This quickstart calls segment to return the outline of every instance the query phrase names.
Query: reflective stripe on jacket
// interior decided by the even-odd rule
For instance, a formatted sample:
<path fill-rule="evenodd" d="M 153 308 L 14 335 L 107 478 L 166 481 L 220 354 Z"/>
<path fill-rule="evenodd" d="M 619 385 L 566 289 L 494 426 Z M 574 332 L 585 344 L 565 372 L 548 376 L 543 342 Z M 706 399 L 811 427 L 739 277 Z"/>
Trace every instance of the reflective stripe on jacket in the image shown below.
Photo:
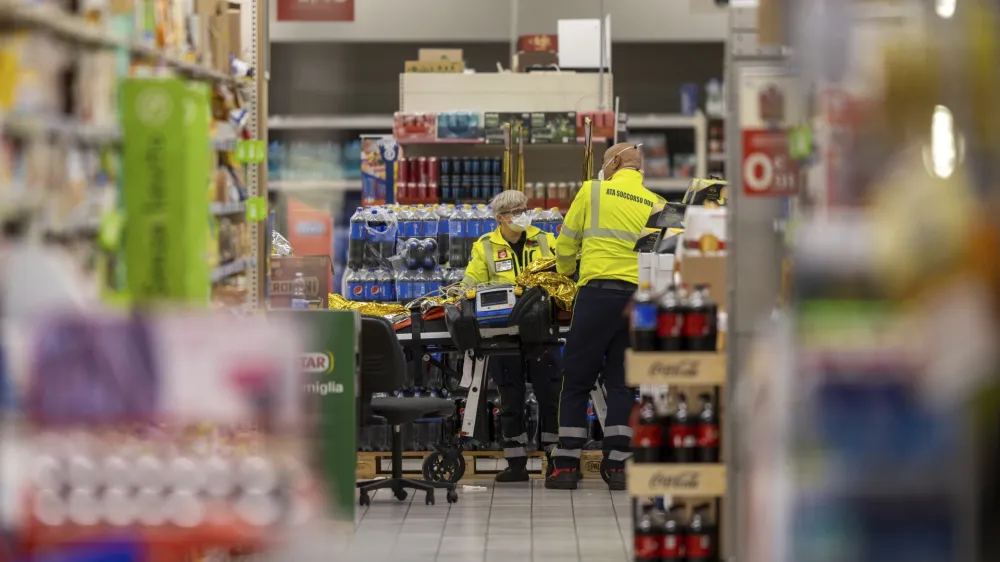
<path fill-rule="evenodd" d="M 661 210 L 666 201 L 642 185 L 642 175 L 634 170 L 623 169 L 616 172 L 610 180 L 584 182 L 569 210 L 556 244 L 557 271 L 564 275 L 572 275 L 576 270 L 576 259 L 580 258 L 579 287 L 594 279 L 618 280 L 638 284 L 638 257 L 634 249 L 635 243 L 647 230 L 645 226 L 651 214 Z"/>
<path fill-rule="evenodd" d="M 470 262 L 466 269 L 462 284 L 471 285 L 488 282 L 503 283 L 514 283 L 517 275 L 525 266 L 540 257 L 551 257 L 556 241 L 553 235 L 542 231 L 536 227 L 530 226 L 526 231 L 526 237 L 521 256 L 514 256 L 513 247 L 503 238 L 499 228 L 482 236 L 473 244 Z"/>

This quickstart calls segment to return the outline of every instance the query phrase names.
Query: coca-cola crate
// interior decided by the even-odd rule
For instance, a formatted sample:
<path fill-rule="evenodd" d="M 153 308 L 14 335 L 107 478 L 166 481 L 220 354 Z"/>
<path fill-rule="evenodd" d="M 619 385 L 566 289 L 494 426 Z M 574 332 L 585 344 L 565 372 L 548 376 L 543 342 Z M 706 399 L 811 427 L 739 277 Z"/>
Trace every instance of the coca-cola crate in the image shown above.
<path fill-rule="evenodd" d="M 638 352 L 629 350 L 626 356 L 626 375 L 627 383 L 632 386 L 647 385 L 694 385 L 717 386 L 724 385 L 726 378 L 726 354 L 718 352 Z"/>
<path fill-rule="evenodd" d="M 630 463 L 628 470 L 628 490 L 631 496 L 650 497 L 668 496 L 673 497 L 691 497 L 704 498 L 725 496 L 727 487 L 726 468 L 725 464 L 678 464 L 656 463 Z"/>

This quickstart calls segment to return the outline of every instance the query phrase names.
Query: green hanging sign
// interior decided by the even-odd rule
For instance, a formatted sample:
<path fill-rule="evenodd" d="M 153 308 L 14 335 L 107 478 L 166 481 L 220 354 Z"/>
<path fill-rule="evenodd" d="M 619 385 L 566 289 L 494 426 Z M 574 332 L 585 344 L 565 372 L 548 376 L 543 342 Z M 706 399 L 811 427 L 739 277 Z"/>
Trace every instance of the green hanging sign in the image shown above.
<path fill-rule="evenodd" d="M 809 158 L 812 154 L 813 137 L 811 129 L 808 125 L 803 125 L 792 129 L 789 133 L 789 155 L 796 160 L 804 160 Z"/>
<path fill-rule="evenodd" d="M 241 140 L 237 142 L 234 156 L 238 162 L 247 163 L 262 163 L 266 158 L 266 146 L 263 140 Z"/>
<path fill-rule="evenodd" d="M 263 197 L 254 197 L 246 200 L 246 213 L 245 217 L 248 222 L 259 222 L 265 220 L 267 217 L 267 200 Z"/>

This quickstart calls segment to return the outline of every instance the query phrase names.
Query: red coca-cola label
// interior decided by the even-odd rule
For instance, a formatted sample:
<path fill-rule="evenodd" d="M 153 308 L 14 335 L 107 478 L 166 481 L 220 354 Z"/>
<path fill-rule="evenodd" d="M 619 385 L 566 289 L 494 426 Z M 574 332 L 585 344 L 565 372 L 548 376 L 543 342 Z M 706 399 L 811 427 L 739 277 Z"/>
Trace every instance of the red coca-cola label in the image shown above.
<path fill-rule="evenodd" d="M 685 556 L 685 548 L 683 537 L 676 535 L 666 535 L 662 537 L 662 543 L 660 553 L 660 558 L 662 562 L 680 562 Z"/>
<path fill-rule="evenodd" d="M 695 447 L 696 442 L 696 436 L 693 428 L 686 425 L 672 425 L 669 430 L 670 440 L 670 444 L 674 449 L 689 448 Z"/>
<path fill-rule="evenodd" d="M 636 535 L 634 541 L 634 554 L 636 560 L 658 560 L 660 555 L 661 547 L 660 537 L 647 535 Z"/>
<path fill-rule="evenodd" d="M 700 447 L 717 447 L 719 443 L 719 429 L 717 424 L 701 423 L 697 429 L 697 445 Z"/>
<path fill-rule="evenodd" d="M 687 536 L 686 545 L 686 556 L 689 560 L 696 559 L 707 559 L 711 555 L 712 547 L 712 541 L 710 535 L 700 534 L 692 534 Z"/>
<path fill-rule="evenodd" d="M 682 333 L 682 328 L 684 324 L 684 318 L 682 314 L 670 312 L 668 313 L 660 313 L 658 316 L 658 323 L 657 334 L 659 338 L 679 337 Z"/>
<path fill-rule="evenodd" d="M 703 312 L 695 312 L 684 315 L 683 325 L 683 333 L 685 337 L 700 337 L 708 335 L 709 329 L 709 321 L 708 314 Z"/>
<path fill-rule="evenodd" d="M 654 424 L 641 424 L 636 428 L 633 441 L 638 447 L 645 448 L 657 448 L 661 446 L 662 442 L 662 435 L 660 427 Z"/>

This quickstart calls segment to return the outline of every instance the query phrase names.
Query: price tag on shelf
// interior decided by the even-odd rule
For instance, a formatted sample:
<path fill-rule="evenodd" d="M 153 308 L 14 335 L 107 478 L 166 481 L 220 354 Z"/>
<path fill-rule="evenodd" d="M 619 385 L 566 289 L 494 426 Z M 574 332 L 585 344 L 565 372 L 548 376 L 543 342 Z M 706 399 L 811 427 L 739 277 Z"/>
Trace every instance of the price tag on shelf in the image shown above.
<path fill-rule="evenodd" d="M 259 222 L 265 220 L 267 216 L 267 202 L 265 198 L 261 197 L 254 197 L 246 200 L 246 220 L 249 222 Z"/>
<path fill-rule="evenodd" d="M 266 146 L 263 140 L 242 140 L 237 142 L 234 158 L 239 162 L 246 163 L 258 163 L 263 162 L 266 158 Z"/>

